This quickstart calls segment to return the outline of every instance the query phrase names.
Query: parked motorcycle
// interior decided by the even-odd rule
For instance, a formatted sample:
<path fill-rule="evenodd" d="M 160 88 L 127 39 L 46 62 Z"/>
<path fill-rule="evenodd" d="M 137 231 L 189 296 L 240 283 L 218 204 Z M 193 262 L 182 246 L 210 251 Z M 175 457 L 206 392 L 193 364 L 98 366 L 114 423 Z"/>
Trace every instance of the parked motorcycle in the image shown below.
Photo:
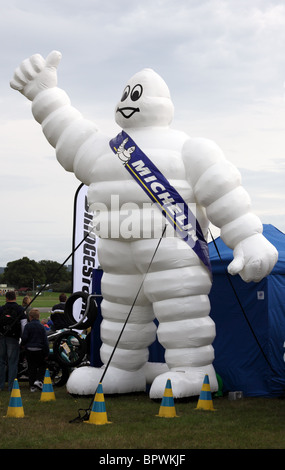
<path fill-rule="evenodd" d="M 72 330 L 62 330 L 51 333 L 48 337 L 50 348 L 49 356 L 47 362 L 47 367 L 49 371 L 52 383 L 54 386 L 59 387 L 65 385 L 73 368 L 80 365 L 84 365 L 88 364 L 87 338 L 85 335 L 81 335 L 77 332 Z M 21 350 L 18 366 L 18 381 L 28 381 L 28 366 L 25 351 Z"/>
<path fill-rule="evenodd" d="M 49 369 L 51 380 L 53 385 L 59 387 L 65 385 L 73 368 L 89 364 L 90 350 L 90 333 L 85 332 L 93 325 L 97 315 L 97 305 L 95 299 L 96 295 L 90 295 L 83 292 L 76 292 L 69 297 L 66 303 L 65 310 L 65 316 L 70 326 L 62 330 L 48 332 L 47 336 L 49 341 L 50 351 L 47 363 L 47 368 Z M 21 350 L 18 368 L 18 380 L 28 380 L 28 367 L 25 352 Z M 82 313 L 77 321 L 73 314 L 73 306 L 80 298 L 83 304 Z"/>
<path fill-rule="evenodd" d="M 69 377 L 70 373 L 69 368 L 61 366 L 51 353 L 47 362 L 47 367 L 50 373 L 52 384 L 57 387 L 65 385 Z M 28 381 L 29 377 L 28 372 L 28 365 L 25 353 L 25 351 L 21 351 L 20 354 L 18 366 L 18 373 L 17 377 L 18 381 Z"/>

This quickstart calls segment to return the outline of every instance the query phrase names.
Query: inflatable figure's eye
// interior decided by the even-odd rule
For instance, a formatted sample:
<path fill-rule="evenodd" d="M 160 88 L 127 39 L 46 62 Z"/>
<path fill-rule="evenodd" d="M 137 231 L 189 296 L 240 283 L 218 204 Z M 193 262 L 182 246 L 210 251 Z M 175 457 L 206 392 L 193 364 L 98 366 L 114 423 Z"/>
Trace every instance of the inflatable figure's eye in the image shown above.
<path fill-rule="evenodd" d="M 123 92 L 122 99 L 121 97 L 121 102 L 125 101 L 128 96 L 130 92 L 130 87 L 131 86 L 127 85 Z"/>
<path fill-rule="evenodd" d="M 132 101 L 137 101 L 141 96 L 143 91 L 143 87 L 139 84 L 138 84 L 132 89 L 131 96 Z"/>

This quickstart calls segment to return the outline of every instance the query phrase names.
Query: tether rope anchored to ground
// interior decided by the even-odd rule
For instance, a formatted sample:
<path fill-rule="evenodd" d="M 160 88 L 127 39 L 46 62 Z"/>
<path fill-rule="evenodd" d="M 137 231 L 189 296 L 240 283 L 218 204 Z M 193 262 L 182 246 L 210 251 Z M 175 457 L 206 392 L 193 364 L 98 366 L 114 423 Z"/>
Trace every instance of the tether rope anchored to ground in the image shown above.
<path fill-rule="evenodd" d="M 146 277 L 153 262 L 153 260 L 156 254 L 162 239 L 165 233 L 167 225 L 165 225 L 162 233 L 160 237 L 149 264 L 147 269 L 143 276 L 143 278 L 134 299 L 129 312 L 124 323 L 120 333 L 116 342 L 114 346 L 113 350 L 105 367 L 102 375 L 97 385 L 102 384 L 102 383 L 110 364 L 116 349 L 129 319 L 134 307 L 140 292 L 143 286 Z M 96 394 L 96 390 L 90 403 L 89 408 L 85 409 L 79 409 L 78 412 L 79 413 L 77 417 L 70 421 L 70 423 L 78 421 L 84 421 L 88 420 Z M 80 410 L 85 412 L 83 416 L 80 415 Z"/>

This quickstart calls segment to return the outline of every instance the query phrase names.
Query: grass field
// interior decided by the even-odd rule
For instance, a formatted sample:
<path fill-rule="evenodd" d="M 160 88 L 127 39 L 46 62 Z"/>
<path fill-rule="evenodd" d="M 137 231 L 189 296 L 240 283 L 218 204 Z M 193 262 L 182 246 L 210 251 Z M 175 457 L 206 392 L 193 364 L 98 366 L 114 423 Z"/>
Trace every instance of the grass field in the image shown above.
<path fill-rule="evenodd" d="M 59 303 L 59 297 L 60 293 L 52 292 L 42 292 L 40 296 L 39 294 L 32 303 L 32 307 L 37 308 L 50 308 L 54 305 L 58 303 Z M 20 296 L 18 298 L 17 296 L 17 301 L 20 305 L 22 300 Z M 69 296 L 69 294 L 66 295 Z"/>
<path fill-rule="evenodd" d="M 178 418 L 161 418 L 157 416 L 161 403 L 150 400 L 147 394 L 104 396 L 107 416 L 111 424 L 99 425 L 80 422 L 71 423 L 79 414 L 80 409 L 86 410 L 93 404 L 93 397 L 74 397 L 68 394 L 65 387 L 54 388 L 56 400 L 49 402 L 40 401 L 40 392 L 31 393 L 27 383 L 19 382 L 24 418 L 4 418 L 7 412 L 10 396 L 8 391 L 0 391 L 0 449 L 179 449 L 285 449 L 285 401 L 281 399 L 247 398 L 231 401 L 227 397 L 213 398 L 213 404 L 216 411 L 196 410 L 197 401 L 194 397 L 187 402 L 174 402 Z"/>
<path fill-rule="evenodd" d="M 19 382 L 23 408 L 25 414 L 25 418 L 5 418 L 11 394 L 7 391 L 0 392 L 0 449 L 118 449 L 161 449 L 166 451 L 172 449 L 197 450 L 202 449 L 285 449 L 285 399 L 245 398 L 231 402 L 227 397 L 213 398 L 215 411 L 196 410 L 197 398 L 175 403 L 177 418 L 158 418 L 160 403 L 150 400 L 147 394 L 112 396 L 105 396 L 106 411 L 111 424 L 100 426 L 79 422 L 71 423 L 78 415 L 80 409 L 85 410 L 91 406 L 93 397 L 74 397 L 68 394 L 65 387 L 54 388 L 56 398 L 55 402 L 40 402 L 40 392 L 31 393 L 27 382 Z M 59 293 L 45 292 L 32 303 L 34 307 L 50 308 L 58 302 Z M 20 303 L 20 296 L 16 299 Z"/>

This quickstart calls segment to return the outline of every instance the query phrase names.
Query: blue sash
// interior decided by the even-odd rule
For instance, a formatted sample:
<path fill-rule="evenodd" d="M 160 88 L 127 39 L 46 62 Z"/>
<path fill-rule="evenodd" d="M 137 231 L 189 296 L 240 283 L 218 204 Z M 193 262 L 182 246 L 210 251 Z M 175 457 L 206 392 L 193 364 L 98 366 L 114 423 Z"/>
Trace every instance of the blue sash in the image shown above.
<path fill-rule="evenodd" d="M 127 170 L 137 182 L 140 186 L 161 211 L 180 237 L 190 246 L 209 270 L 212 273 L 209 255 L 208 245 L 204 238 L 202 231 L 198 222 L 181 196 L 162 174 L 160 171 L 135 143 L 125 131 L 123 131 L 110 141 L 110 146 L 112 150 L 122 162 Z"/>

